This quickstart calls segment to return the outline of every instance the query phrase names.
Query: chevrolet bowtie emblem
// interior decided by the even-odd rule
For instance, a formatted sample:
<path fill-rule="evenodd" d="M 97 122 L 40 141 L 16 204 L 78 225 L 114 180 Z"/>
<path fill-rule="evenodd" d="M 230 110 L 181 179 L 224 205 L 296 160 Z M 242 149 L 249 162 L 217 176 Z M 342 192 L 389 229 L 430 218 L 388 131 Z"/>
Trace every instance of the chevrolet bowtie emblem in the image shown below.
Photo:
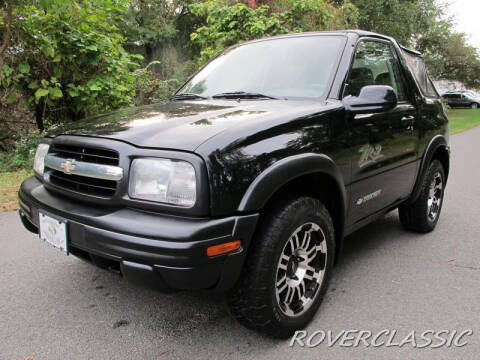
<path fill-rule="evenodd" d="M 62 170 L 65 174 L 71 174 L 75 169 L 75 160 L 73 159 L 69 159 L 64 161 L 60 164 L 60 166 Z"/>

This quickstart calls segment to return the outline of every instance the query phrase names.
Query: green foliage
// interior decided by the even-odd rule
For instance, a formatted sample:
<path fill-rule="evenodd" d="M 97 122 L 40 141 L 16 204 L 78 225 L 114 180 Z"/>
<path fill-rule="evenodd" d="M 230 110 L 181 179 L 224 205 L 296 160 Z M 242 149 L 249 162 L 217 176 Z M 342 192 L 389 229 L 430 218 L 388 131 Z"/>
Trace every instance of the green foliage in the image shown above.
<path fill-rule="evenodd" d="M 135 85 L 135 90 L 137 95 L 135 99 L 135 105 L 143 105 L 167 100 L 186 80 L 196 69 L 196 64 L 191 61 L 185 63 L 177 68 L 171 79 L 162 80 L 150 69 L 154 65 L 158 65 L 158 62 L 153 62 L 149 64 L 144 68 L 138 69 L 133 74 L 136 80 Z"/>
<path fill-rule="evenodd" d="M 190 38 L 190 34 L 196 26 L 200 26 L 199 19 L 189 11 L 189 5 L 198 0 L 129 0 L 128 8 L 120 24 L 120 30 L 127 39 L 126 46 L 127 50 L 140 53 L 145 57 L 145 65 L 157 60 L 161 62 L 153 65 L 152 70 L 164 80 L 169 79 L 173 74 L 172 69 L 182 67 L 183 62 L 187 61 L 195 55 Z"/>
<path fill-rule="evenodd" d="M 427 68 L 433 78 L 457 80 L 463 82 L 466 86 L 476 88 L 480 87 L 480 57 L 477 50 L 468 44 L 465 35 L 454 31 L 453 19 L 446 16 L 448 5 L 437 0 L 352 0 L 358 9 L 359 14 L 358 19 L 361 28 L 392 36 L 404 45 L 412 47 L 422 52 L 426 58 Z"/>
<path fill-rule="evenodd" d="M 30 133 L 21 135 L 19 139 L 16 143 L 11 152 L 0 152 L 0 172 L 13 171 L 19 169 L 32 169 L 33 165 L 33 160 L 36 149 L 43 137 L 43 135 L 37 131 L 37 132 Z"/>
<path fill-rule="evenodd" d="M 433 28 L 418 40 L 417 45 L 419 49 L 425 53 L 427 66 L 430 71 L 432 76 L 436 79 L 447 79 L 460 81 L 470 88 L 480 88 L 480 56 L 477 49 L 467 44 L 467 40 L 465 34 L 459 33 L 452 33 L 448 24 L 439 23 Z"/>
<path fill-rule="evenodd" d="M 405 45 L 412 45 L 413 35 L 426 31 L 435 19 L 441 9 L 436 0 L 352 0 L 353 4 L 358 8 L 359 14 L 358 20 L 361 29 L 367 30 L 389 35 L 395 38 L 401 43 Z"/>
<path fill-rule="evenodd" d="M 191 34 L 191 40 L 201 48 L 201 63 L 205 62 L 219 53 L 228 47 L 243 41 L 270 35 L 286 34 L 288 31 L 283 13 L 275 13 L 270 16 L 268 15 L 269 6 L 262 6 L 256 9 L 250 8 L 243 4 L 238 3 L 232 6 L 221 6 L 220 2 L 216 0 L 211 0 L 192 6 L 192 12 L 198 16 L 202 16 L 206 18 L 206 25 L 199 28 Z"/>
<path fill-rule="evenodd" d="M 449 110 L 448 115 L 450 122 L 451 129 L 451 133 L 454 134 L 466 131 L 480 125 L 480 110 L 462 109 L 456 109 L 454 110 Z"/>
<path fill-rule="evenodd" d="M 350 3 L 338 8 L 323 0 L 283 0 L 278 2 L 276 12 L 266 4 L 255 9 L 240 3 L 232 4 L 228 1 L 222 0 L 208 0 L 191 6 L 192 13 L 205 19 L 205 25 L 200 27 L 191 34 L 191 40 L 201 48 L 200 57 L 201 64 L 231 46 L 245 41 L 293 32 L 328 30 L 332 24 L 355 25 L 356 12 Z M 343 17 L 344 21 L 339 21 L 338 17 Z M 333 23 L 334 15 L 338 16 Z"/>
<path fill-rule="evenodd" d="M 176 1 L 152 0 L 131 0 L 128 5 L 128 10 L 124 29 L 129 39 L 134 38 L 142 44 L 152 44 L 158 42 L 175 39 L 178 34 L 178 30 L 175 25 L 174 21 L 178 15 L 177 10 L 185 4 L 179 4 L 187 1 Z"/>
<path fill-rule="evenodd" d="M 190 30 L 188 25 L 194 21 L 188 11 L 188 6 L 194 1 L 190 0 L 174 0 L 170 1 L 160 0 L 130 0 L 128 3 L 128 9 L 125 14 L 122 24 L 122 30 L 131 43 L 136 43 L 142 46 L 152 46 L 166 42 L 173 41 L 177 41 L 189 34 L 183 34 L 186 26 L 187 32 Z M 185 17 L 190 18 L 190 21 L 185 21 Z"/>
<path fill-rule="evenodd" d="M 54 109 L 67 108 L 72 119 L 129 104 L 135 95 L 134 88 L 135 79 L 131 72 L 136 66 L 136 61 L 140 57 L 126 53 L 122 45 L 124 41 L 116 24 L 124 9 L 123 2 L 113 2 L 109 0 L 85 1 L 73 1 L 53 0 L 42 1 L 40 5 L 32 5 L 17 9 L 15 14 L 23 20 L 15 24 L 22 39 L 20 53 L 21 63 L 14 63 L 2 74 L 1 83 L 8 85 L 13 82 L 24 95 L 30 105 L 36 110 L 37 118 L 41 114 L 48 118 Z"/>

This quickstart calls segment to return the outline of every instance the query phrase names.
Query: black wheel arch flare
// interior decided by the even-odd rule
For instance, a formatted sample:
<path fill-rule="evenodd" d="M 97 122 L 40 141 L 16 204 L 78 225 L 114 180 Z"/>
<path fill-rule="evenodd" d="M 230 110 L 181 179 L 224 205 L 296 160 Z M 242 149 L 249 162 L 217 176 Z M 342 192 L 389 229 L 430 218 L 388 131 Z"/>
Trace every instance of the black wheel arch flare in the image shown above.
<path fill-rule="evenodd" d="M 450 148 L 447 140 L 444 135 L 437 135 L 431 139 L 424 152 L 418 171 L 417 176 L 414 187 L 412 193 L 408 203 L 413 203 L 418 197 L 420 195 L 422 180 L 433 158 L 439 156 L 439 159 L 444 167 L 446 181 L 448 180 L 450 165 Z"/>
<path fill-rule="evenodd" d="M 339 210 L 340 219 L 333 219 L 337 222 L 336 231 L 337 249 L 336 254 L 340 254 L 343 241 L 345 226 L 345 222 L 348 205 L 347 193 L 343 178 L 337 166 L 331 158 L 323 154 L 307 153 L 288 157 L 278 161 L 262 172 L 250 185 L 244 195 L 237 209 L 238 212 L 254 212 L 262 210 L 269 200 L 285 185 L 305 175 L 318 174 L 318 173 L 329 176 L 335 184 L 340 198 Z M 326 189 L 327 192 L 333 189 Z"/>

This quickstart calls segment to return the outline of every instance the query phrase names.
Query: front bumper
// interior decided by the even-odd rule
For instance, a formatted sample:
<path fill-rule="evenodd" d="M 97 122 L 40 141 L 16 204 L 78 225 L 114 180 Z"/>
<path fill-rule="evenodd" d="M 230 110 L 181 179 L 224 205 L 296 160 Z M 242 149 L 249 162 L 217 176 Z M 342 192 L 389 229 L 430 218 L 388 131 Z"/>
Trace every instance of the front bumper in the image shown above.
<path fill-rule="evenodd" d="M 24 181 L 19 191 L 20 215 L 23 223 L 28 230 L 38 232 L 38 211 L 67 220 L 68 248 L 71 254 L 91 260 L 96 264 L 103 267 L 117 266 L 126 278 L 138 284 L 163 290 L 176 289 L 214 289 L 222 292 L 232 287 L 240 275 L 246 252 L 258 219 L 258 214 L 231 217 L 216 219 L 199 219 L 171 216 L 127 208 L 113 208 L 94 206 L 50 193 L 37 178 L 33 177 Z M 242 240 L 242 247 L 235 252 L 210 258 L 206 254 L 206 249 L 211 246 L 232 240 Z"/>

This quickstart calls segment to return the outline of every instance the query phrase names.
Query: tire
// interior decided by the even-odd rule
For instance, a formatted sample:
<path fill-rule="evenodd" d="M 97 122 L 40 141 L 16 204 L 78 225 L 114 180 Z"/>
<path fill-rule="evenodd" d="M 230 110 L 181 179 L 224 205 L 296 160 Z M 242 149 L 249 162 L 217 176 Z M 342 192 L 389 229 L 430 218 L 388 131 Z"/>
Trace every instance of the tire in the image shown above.
<path fill-rule="evenodd" d="M 326 292 L 331 274 L 335 255 L 334 227 L 330 214 L 324 205 L 316 199 L 308 197 L 300 197 L 279 204 L 265 216 L 258 228 L 250 246 L 241 276 L 234 288 L 227 293 L 227 300 L 232 313 L 240 323 L 251 329 L 265 333 L 277 338 L 288 338 L 297 330 L 304 328 L 311 320 L 316 312 Z"/>
<path fill-rule="evenodd" d="M 442 165 L 440 161 L 435 159 L 431 162 L 422 182 L 422 186 L 420 194 L 417 200 L 413 203 L 408 205 L 404 205 L 399 208 L 399 214 L 400 220 L 405 229 L 421 233 L 427 233 L 434 230 L 438 222 L 441 212 L 443 204 L 445 188 L 445 173 Z"/>
<path fill-rule="evenodd" d="M 478 104 L 476 103 L 472 103 L 471 106 L 472 109 L 478 109 Z"/>

